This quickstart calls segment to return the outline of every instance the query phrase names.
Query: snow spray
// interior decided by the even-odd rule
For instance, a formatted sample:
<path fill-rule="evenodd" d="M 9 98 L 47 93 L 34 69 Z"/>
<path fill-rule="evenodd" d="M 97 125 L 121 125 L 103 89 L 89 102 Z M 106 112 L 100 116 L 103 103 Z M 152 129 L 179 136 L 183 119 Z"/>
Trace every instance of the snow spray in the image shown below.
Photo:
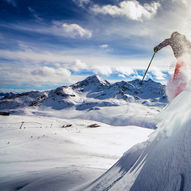
<path fill-rule="evenodd" d="M 184 55 L 178 58 L 177 61 L 174 72 L 175 73 L 171 76 L 169 78 L 166 89 L 166 93 L 170 102 L 184 90 L 188 85 L 188 83 L 191 78 L 190 71 L 191 73 L 191 55 L 187 54 L 184 54 Z"/>

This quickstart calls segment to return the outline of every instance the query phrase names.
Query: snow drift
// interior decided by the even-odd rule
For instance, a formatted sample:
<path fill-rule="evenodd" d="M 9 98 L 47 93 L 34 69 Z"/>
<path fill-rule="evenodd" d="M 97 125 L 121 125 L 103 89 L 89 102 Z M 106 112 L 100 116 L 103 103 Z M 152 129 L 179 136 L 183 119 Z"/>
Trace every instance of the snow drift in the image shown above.
<path fill-rule="evenodd" d="M 104 174 L 96 180 L 87 186 L 76 190 L 97 191 L 114 191 L 118 190 L 123 191 L 138 191 L 142 190 L 147 191 L 155 191 L 153 190 L 162 191 L 190 191 L 191 189 L 191 139 L 191 104 L 190 100 L 191 94 L 191 82 L 189 86 L 173 100 L 171 104 L 160 114 L 159 118 L 158 129 L 150 136 L 149 140 L 143 143 L 136 145 L 123 155 L 119 161 Z"/>

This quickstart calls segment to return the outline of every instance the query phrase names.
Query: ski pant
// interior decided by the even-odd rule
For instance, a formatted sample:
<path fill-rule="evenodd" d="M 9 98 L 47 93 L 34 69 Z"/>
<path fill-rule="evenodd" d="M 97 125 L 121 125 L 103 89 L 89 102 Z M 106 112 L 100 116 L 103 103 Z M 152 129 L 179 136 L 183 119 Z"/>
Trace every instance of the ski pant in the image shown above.
<path fill-rule="evenodd" d="M 184 61 L 177 61 L 176 66 L 175 68 L 173 77 L 172 82 L 176 88 L 175 87 L 174 97 L 176 97 L 178 95 L 186 88 L 187 84 L 186 73 L 185 75 L 187 68 L 185 65 Z"/>

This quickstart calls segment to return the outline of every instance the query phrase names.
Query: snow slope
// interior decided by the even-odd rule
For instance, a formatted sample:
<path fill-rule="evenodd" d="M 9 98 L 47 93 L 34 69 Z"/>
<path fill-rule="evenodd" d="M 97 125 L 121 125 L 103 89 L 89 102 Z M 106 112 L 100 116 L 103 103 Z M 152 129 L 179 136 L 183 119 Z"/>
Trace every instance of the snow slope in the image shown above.
<path fill-rule="evenodd" d="M 92 183 L 86 186 L 80 188 L 76 188 L 76 190 L 97 191 L 114 191 L 118 190 L 123 191 L 138 191 L 142 190 L 147 191 L 155 191 L 153 190 L 162 191 L 191 191 L 191 146 L 191 104 L 190 100 L 191 94 L 191 85 L 178 96 L 172 102 L 160 115 L 160 121 L 158 124 L 158 128 L 151 136 L 148 141 L 137 145 L 133 147 L 123 155 L 119 161 L 105 173 Z"/>
<path fill-rule="evenodd" d="M 17 115 L 13 115 L 9 116 L 0 116 L 0 191 L 13 191 L 17 190 L 26 191 L 69 191 L 73 188 L 86 182 L 91 181 L 102 174 L 107 169 L 116 162 L 123 152 L 131 147 L 135 144 L 146 140 L 148 136 L 153 130 L 132 126 L 112 126 L 101 123 L 99 128 L 87 128 L 87 126 L 97 122 L 89 120 L 77 119 L 65 119 L 41 116 Z M 63 128 L 63 125 L 72 124 L 73 127 Z M 22 121 L 24 123 L 21 127 Z"/>

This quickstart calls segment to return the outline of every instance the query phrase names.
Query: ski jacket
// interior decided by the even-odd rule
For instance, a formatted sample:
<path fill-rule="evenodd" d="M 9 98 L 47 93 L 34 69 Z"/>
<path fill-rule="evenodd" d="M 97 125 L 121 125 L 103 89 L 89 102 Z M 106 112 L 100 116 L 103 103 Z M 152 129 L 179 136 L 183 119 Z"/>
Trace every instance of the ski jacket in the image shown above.
<path fill-rule="evenodd" d="M 176 34 L 177 35 L 173 35 L 174 33 L 170 36 L 172 37 L 168 39 L 166 39 L 154 48 L 155 53 L 156 52 L 163 48 L 164 47 L 168 46 L 169 45 L 170 45 L 173 51 L 175 57 L 177 58 L 181 57 L 184 53 L 188 53 L 191 54 L 191 42 L 187 40 L 185 36 L 179 33 L 175 32 Z"/>

